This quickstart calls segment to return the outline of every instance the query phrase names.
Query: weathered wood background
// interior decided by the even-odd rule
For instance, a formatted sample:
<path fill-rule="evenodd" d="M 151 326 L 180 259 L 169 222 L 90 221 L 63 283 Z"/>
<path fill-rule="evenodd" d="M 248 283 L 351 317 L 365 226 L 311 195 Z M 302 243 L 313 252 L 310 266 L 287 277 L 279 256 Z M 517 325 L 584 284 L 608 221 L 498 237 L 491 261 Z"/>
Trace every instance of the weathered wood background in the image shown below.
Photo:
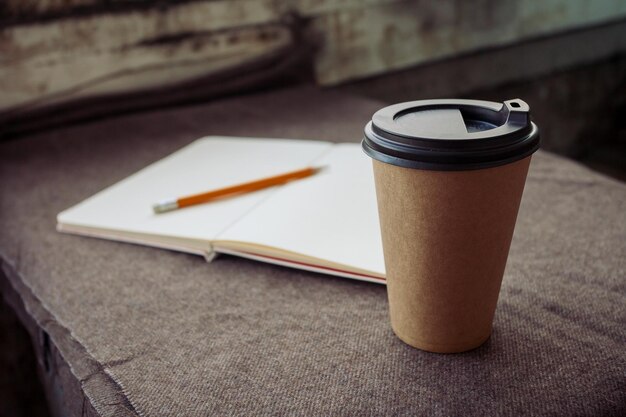
<path fill-rule="evenodd" d="M 321 85 L 332 85 L 453 55 L 626 18 L 626 2 L 617 0 L 544 0 L 540 1 L 486 0 L 471 1 L 457 0 L 424 1 L 416 0 L 196 0 L 174 1 L 120 0 L 1 0 L 0 5 L 0 113 L 18 112 L 80 98 L 134 91 L 177 83 L 231 68 L 284 50 L 303 40 L 294 31 L 303 33 L 304 39 L 317 45 L 314 62 L 316 78 Z M 301 16 L 294 28 L 292 16 Z M 525 65 L 522 61 L 510 65 Z"/>

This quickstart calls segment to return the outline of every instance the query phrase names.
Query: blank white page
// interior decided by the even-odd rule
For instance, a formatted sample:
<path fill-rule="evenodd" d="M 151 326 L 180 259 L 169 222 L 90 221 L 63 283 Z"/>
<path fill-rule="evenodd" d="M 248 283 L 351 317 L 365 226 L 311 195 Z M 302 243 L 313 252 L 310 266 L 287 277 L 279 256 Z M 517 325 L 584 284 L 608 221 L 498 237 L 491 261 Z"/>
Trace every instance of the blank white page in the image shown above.
<path fill-rule="evenodd" d="M 58 215 L 59 228 L 79 233 L 82 226 L 90 229 L 88 234 L 98 236 L 98 231 L 116 231 L 118 236 L 125 233 L 142 234 L 209 241 L 267 197 L 277 191 L 278 187 L 271 188 L 231 198 L 160 214 L 153 214 L 152 205 L 162 200 L 190 195 L 275 175 L 306 167 L 314 160 L 333 147 L 332 143 L 315 141 L 213 137 L 200 139 Z"/>
<path fill-rule="evenodd" d="M 308 178 L 287 184 L 244 217 L 218 236 L 217 241 L 234 241 L 247 242 L 285 250 L 377 273 L 384 274 L 384 264 L 371 160 L 362 151 L 359 144 L 339 144 L 315 162 L 315 166 L 329 166 L 326 170 Z"/>

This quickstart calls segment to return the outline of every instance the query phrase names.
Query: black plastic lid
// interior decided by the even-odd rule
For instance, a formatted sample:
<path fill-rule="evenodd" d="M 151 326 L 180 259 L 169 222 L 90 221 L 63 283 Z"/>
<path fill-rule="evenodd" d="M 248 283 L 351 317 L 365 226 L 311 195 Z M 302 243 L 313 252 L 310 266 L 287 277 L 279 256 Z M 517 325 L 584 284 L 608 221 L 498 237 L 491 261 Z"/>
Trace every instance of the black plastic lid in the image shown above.
<path fill-rule="evenodd" d="M 371 121 L 366 125 L 362 146 L 366 154 L 379 161 L 408 168 L 439 170 L 467 170 L 494 167 L 520 160 L 536 151 L 540 144 L 538 127 L 530 121 L 529 105 L 519 99 L 508 100 L 503 103 L 473 100 L 449 99 L 439 99 L 400 103 L 383 108 L 374 114 Z"/>

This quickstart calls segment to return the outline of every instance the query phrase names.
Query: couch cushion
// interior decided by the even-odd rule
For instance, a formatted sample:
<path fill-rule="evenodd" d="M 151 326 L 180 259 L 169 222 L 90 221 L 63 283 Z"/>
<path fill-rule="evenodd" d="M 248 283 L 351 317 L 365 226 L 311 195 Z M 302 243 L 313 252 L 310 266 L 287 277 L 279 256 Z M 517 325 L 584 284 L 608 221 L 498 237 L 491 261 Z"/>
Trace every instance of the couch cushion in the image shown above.
<path fill-rule="evenodd" d="M 48 332 L 94 409 L 102 415 L 279 415 L 618 415 L 626 413 L 626 263 L 626 186 L 567 160 L 539 150 L 533 159 L 506 270 L 492 339 L 472 352 L 443 356 L 412 349 L 394 336 L 389 326 L 385 287 L 223 256 L 209 265 L 200 257 L 140 246 L 60 234 L 55 231 L 55 214 L 203 135 L 229 135 L 360 141 L 363 125 L 382 104 L 309 87 L 239 97 L 203 105 L 116 118 L 54 131 L 0 144 L 0 253 L 5 280 L 14 288 L 42 331 Z"/>

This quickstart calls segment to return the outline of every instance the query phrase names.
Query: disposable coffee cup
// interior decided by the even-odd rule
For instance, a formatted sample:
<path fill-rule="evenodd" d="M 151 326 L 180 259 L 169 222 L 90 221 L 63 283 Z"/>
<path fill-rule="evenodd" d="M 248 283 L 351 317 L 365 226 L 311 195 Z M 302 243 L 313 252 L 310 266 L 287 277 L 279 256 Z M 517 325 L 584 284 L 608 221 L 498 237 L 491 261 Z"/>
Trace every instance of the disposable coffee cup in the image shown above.
<path fill-rule="evenodd" d="M 503 275 L 530 160 L 540 143 L 538 127 L 530 121 L 529 106 L 521 100 L 515 99 L 501 103 L 471 100 L 427 100 L 396 104 L 379 110 L 367 125 L 362 146 L 366 154 L 372 158 L 385 262 L 391 324 L 396 335 L 409 345 L 427 351 L 443 353 L 463 352 L 478 347 L 489 338 Z"/>

